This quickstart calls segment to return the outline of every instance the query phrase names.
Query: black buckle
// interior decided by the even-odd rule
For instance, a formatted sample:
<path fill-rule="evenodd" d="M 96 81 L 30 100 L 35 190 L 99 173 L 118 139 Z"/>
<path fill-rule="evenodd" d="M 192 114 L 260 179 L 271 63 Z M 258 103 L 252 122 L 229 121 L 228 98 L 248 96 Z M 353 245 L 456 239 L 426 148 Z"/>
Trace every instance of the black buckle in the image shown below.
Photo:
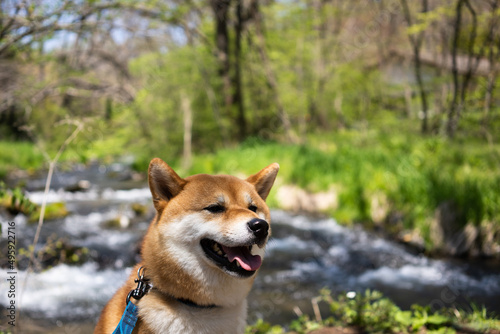
<path fill-rule="evenodd" d="M 126 299 L 126 304 L 128 304 L 130 300 L 131 297 L 137 300 L 140 300 L 143 296 L 147 294 L 152 287 L 152 284 L 149 283 L 149 279 L 144 278 L 145 268 L 141 267 L 140 267 L 137 272 L 138 279 L 135 279 L 135 283 L 137 283 L 138 284 L 136 288 L 130 291 Z"/>

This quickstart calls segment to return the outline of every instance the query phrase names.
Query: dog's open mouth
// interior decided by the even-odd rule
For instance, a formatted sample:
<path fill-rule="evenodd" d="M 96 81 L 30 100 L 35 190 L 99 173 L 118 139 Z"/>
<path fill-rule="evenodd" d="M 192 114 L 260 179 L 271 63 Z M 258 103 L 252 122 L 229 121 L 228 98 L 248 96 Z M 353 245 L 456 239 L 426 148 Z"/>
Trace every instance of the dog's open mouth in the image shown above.
<path fill-rule="evenodd" d="M 262 261 L 261 257 L 258 255 L 252 255 L 251 250 L 252 246 L 246 246 L 230 247 L 222 245 L 210 239 L 201 239 L 201 246 L 207 256 L 212 260 L 220 267 L 224 270 L 230 273 L 234 273 L 240 276 L 248 277 L 254 274 L 256 270 L 260 268 Z"/>

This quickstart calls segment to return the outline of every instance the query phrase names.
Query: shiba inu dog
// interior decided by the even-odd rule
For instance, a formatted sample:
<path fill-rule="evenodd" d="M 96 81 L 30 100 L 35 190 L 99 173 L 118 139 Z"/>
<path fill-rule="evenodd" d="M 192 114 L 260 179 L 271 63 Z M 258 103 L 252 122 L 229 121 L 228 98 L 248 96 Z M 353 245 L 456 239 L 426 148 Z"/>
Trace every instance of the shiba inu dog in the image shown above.
<path fill-rule="evenodd" d="M 133 333 L 243 333 L 246 325 L 247 304 L 246 299 L 263 258 L 265 247 L 271 231 L 270 222 L 270 213 L 265 201 L 275 180 L 279 167 L 276 163 L 272 164 L 244 180 L 233 176 L 200 174 L 181 179 L 169 165 L 157 158 L 151 161 L 148 172 L 149 182 L 156 214 L 147 231 L 141 249 L 142 262 L 136 266 L 136 270 L 142 265 L 145 269 L 145 276 L 153 286 L 146 295 L 136 302 L 138 309 L 138 320 Z M 94 333 L 112 334 L 124 311 L 127 294 L 138 285 L 134 282 L 136 275 L 134 270 L 126 283 L 116 293 L 104 308 Z"/>

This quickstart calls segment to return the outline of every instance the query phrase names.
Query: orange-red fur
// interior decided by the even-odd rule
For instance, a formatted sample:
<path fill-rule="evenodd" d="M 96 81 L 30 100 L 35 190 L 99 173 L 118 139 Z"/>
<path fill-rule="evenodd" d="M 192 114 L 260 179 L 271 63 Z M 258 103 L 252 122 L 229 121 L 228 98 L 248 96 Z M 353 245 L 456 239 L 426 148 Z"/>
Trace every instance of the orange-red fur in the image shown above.
<path fill-rule="evenodd" d="M 139 308 L 139 318 L 134 333 L 154 333 L 161 324 L 156 324 L 155 320 L 164 317 L 182 317 L 178 322 L 172 320 L 172 332 L 188 331 L 191 320 L 195 329 L 197 318 L 201 315 L 214 318 L 214 322 L 207 321 L 207 333 L 211 332 L 211 328 L 217 328 L 217 317 L 230 324 L 232 318 L 236 317 L 235 321 L 244 322 L 246 310 L 246 297 L 256 275 L 246 279 L 233 277 L 206 263 L 206 259 L 185 253 L 187 262 L 197 262 L 184 264 L 179 250 L 189 244 L 191 231 L 184 231 L 180 222 L 186 219 L 202 229 L 211 229 L 212 223 L 216 232 L 226 238 L 232 238 L 235 230 L 242 227 L 240 222 L 260 217 L 270 222 L 269 209 L 264 202 L 272 186 L 279 168 L 278 164 L 273 164 L 245 180 L 226 175 L 215 176 L 202 174 L 181 179 L 166 163 L 159 159 L 153 159 L 149 169 L 149 183 L 155 208 L 157 212 L 148 229 L 141 248 L 142 262 L 134 268 L 126 282 L 115 294 L 103 310 L 94 333 L 112 333 L 119 321 L 125 309 L 125 299 L 130 290 L 136 287 L 134 280 L 137 276 L 137 270 L 141 265 L 146 268 L 145 276 L 153 282 L 155 289 L 136 303 Z M 216 304 L 221 307 L 213 310 L 189 310 L 174 298 L 188 299 L 200 305 Z M 227 210 L 216 216 L 203 209 L 223 198 Z M 248 209 L 249 200 L 259 208 L 257 214 Z M 188 270 L 193 267 L 202 269 L 201 276 Z M 175 236 L 176 229 L 182 230 L 184 235 Z M 228 296 L 224 296 L 221 291 L 227 292 Z M 196 249 L 196 239 L 192 243 Z M 192 254 L 200 253 L 197 249 Z M 236 331 L 241 331 L 241 324 Z M 197 231 L 192 231 L 194 237 Z M 235 317 L 234 312 L 239 312 Z"/>

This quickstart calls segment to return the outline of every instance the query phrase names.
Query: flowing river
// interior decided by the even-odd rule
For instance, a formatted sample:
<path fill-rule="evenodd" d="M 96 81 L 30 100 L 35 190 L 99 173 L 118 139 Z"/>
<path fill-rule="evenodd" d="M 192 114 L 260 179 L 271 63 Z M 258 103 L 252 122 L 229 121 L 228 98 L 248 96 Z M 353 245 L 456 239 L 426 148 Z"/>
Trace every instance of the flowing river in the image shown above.
<path fill-rule="evenodd" d="M 349 228 L 338 225 L 334 219 L 297 215 L 278 210 L 271 210 L 273 236 L 268 245 L 265 259 L 249 299 L 249 324 L 261 317 L 273 323 L 285 323 L 297 317 L 293 309 L 312 314 L 311 300 L 321 288 L 327 287 L 337 294 L 350 291 L 360 292 L 368 288 L 380 290 L 404 309 L 414 303 L 470 309 L 473 304 L 486 306 L 489 310 L 500 314 L 500 269 L 497 263 L 427 258 L 399 244 L 376 236 L 359 228 Z M 44 222 L 39 247 L 47 238 L 62 237 L 69 241 L 71 245 L 88 248 L 90 260 L 80 265 L 60 264 L 41 272 L 31 273 L 25 282 L 26 272 L 20 269 L 17 274 L 17 291 L 16 302 L 21 311 L 18 321 L 24 333 L 44 333 L 49 331 L 55 333 L 90 333 L 102 308 L 112 295 L 123 283 L 138 258 L 138 246 L 153 214 L 149 190 L 145 181 L 133 181 L 129 169 L 118 164 L 106 167 L 97 165 L 54 174 L 53 188 L 48 195 L 48 202 L 65 202 L 70 213 L 66 218 Z M 1 243 L 6 244 L 6 221 L 15 221 L 17 249 L 26 248 L 33 240 L 37 224 L 29 223 L 23 215 L 15 217 L 0 216 L 3 229 Z M 43 177 L 28 180 L 29 198 L 39 205 L 43 198 Z M 9 302 L 6 292 L 7 284 L 3 278 L 7 276 L 8 269 L 4 268 L 0 270 L 0 304 L 4 311 Z M 90 188 L 85 191 L 63 190 L 83 179 L 90 181 Z M 144 204 L 149 208 L 146 214 L 138 217 L 132 209 L 132 204 Z M 121 227 L 112 227 L 107 223 L 115 219 Z"/>

